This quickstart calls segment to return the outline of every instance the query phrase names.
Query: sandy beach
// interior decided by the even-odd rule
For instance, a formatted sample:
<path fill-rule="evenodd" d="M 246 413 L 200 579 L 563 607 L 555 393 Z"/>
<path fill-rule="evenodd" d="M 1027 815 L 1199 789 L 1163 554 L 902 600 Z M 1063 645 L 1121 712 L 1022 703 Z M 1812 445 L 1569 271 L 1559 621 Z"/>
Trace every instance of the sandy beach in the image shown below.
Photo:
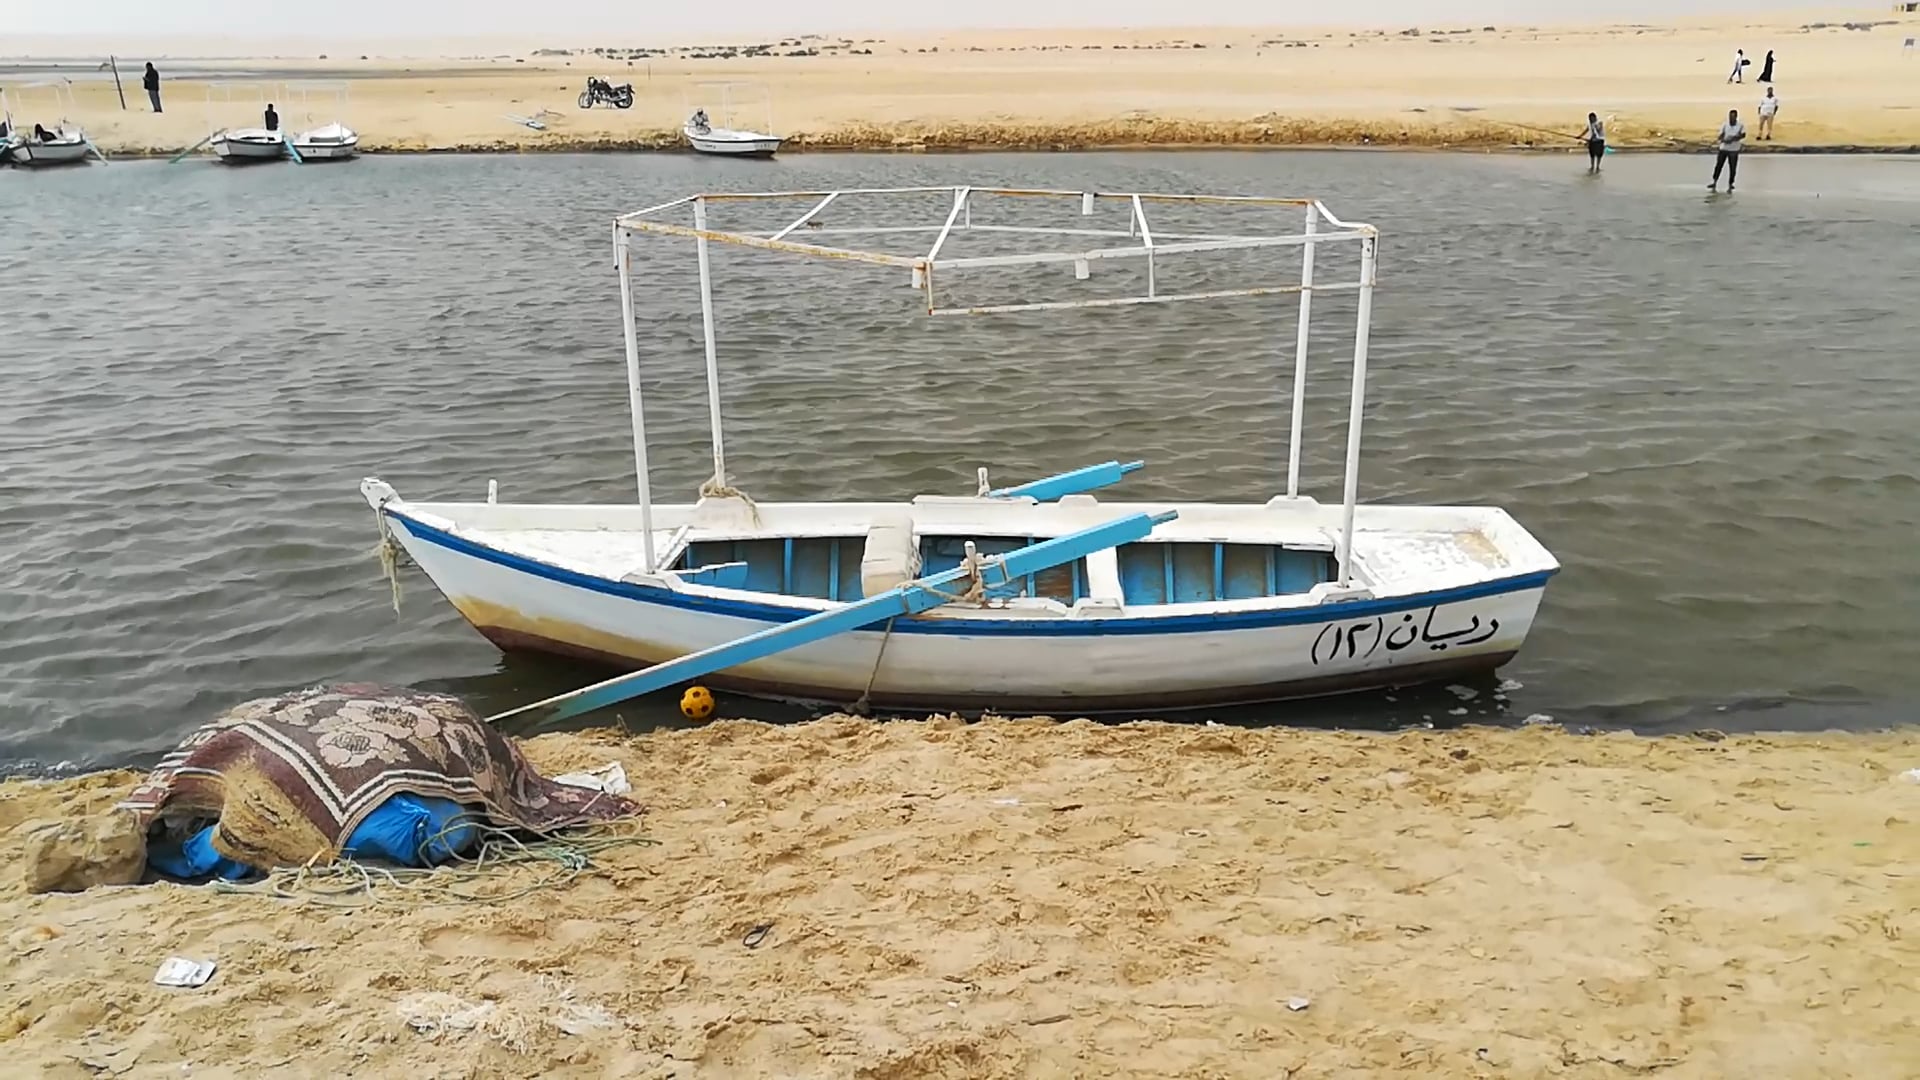
<path fill-rule="evenodd" d="M 789 727 L 736 721 L 628 738 L 612 732 L 540 737 L 529 752 L 549 772 L 619 760 L 650 810 L 639 829 L 654 845 L 613 848 L 576 881 L 503 902 L 455 902 L 393 887 L 365 896 L 278 898 L 158 885 L 28 897 L 4 874 L 0 1044 L 16 1068 L 34 1076 L 256 1076 L 287 1065 L 306 1075 L 971 1077 L 1218 1076 L 1897 1077 L 1920 1061 L 1920 913 L 1920 786 L 1898 775 L 1920 764 L 1920 736 L 1901 734 L 1660 738 L 1573 735 L 1549 727 L 1383 735 L 1076 721 L 882 722 L 832 718 Z M 22 821 L 105 808 L 135 780 L 126 773 L 0 785 L 0 859 L 14 869 Z M 205 988 L 168 991 L 150 983 L 167 956 L 219 961 Z M 539 884 L 552 868 L 508 868 L 466 887 L 501 894 Z M 760 924 L 772 924 L 756 949 L 742 939 Z"/>
<path fill-rule="evenodd" d="M 679 124 L 696 103 L 719 115 L 718 93 L 699 84 L 720 80 L 751 82 L 732 114 L 738 126 L 772 125 L 794 148 L 919 149 L 1302 145 L 1464 147 L 1576 146 L 1530 128 L 1578 132 L 1589 110 L 1611 119 L 1610 138 L 1622 148 L 1670 149 L 1703 144 L 1729 107 L 1742 109 L 1751 124 L 1763 88 L 1754 82 L 1767 49 L 1778 53 L 1774 84 L 1783 102 L 1776 142 L 1748 148 L 1920 148 L 1920 81 L 1902 40 L 1920 31 L 1920 16 L 1848 11 L 1837 14 L 1680 24 L 1529 28 L 1442 24 L 1394 29 L 982 32 L 915 38 L 838 35 L 690 47 L 551 42 L 488 55 L 415 47 L 404 57 L 368 45 L 355 52 L 293 52 L 205 62 L 191 41 L 170 43 L 158 66 L 190 75 L 165 82 L 166 114 L 150 115 L 139 82 L 141 56 L 109 41 L 29 43 L 28 51 L 72 57 L 118 50 L 130 110 L 121 112 L 113 86 L 86 62 L 51 74 L 76 78 L 76 120 L 108 154 L 171 154 L 219 127 L 256 124 L 262 102 L 276 101 L 289 128 L 329 122 L 337 111 L 323 94 L 289 100 L 284 84 L 308 77 L 345 80 L 351 91 L 344 115 L 370 150 L 416 151 L 647 148 L 679 145 Z M 634 108 L 580 110 L 574 102 L 589 74 L 635 84 Z M 209 109 L 206 82 L 224 70 L 235 77 L 225 105 Z M 1736 46 L 1754 60 L 1743 86 L 1725 82 Z M 508 117 L 541 117 L 547 130 L 533 131 Z M 50 72 L 9 75 L 14 86 Z M 40 116 L 16 105 L 28 124 Z"/>

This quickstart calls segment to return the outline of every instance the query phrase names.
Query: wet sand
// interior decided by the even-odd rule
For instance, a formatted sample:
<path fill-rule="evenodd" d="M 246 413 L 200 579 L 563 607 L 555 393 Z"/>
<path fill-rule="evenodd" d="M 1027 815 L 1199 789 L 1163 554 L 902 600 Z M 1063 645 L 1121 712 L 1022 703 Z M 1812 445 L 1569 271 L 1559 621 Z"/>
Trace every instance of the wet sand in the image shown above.
<path fill-rule="evenodd" d="M 78 81 L 76 119 L 108 153 L 172 153 L 220 126 L 256 125 L 262 103 L 275 100 L 290 130 L 333 120 L 336 110 L 319 96 L 289 103 L 282 83 L 302 77 L 351 78 L 345 116 L 371 150 L 575 150 L 679 146 L 679 124 L 696 103 L 724 119 L 708 80 L 761 83 L 733 113 L 734 126 L 773 126 L 794 148 L 879 149 L 1300 145 L 1461 147 L 1578 146 L 1574 140 L 1528 129 L 1579 132 L 1590 109 L 1610 118 L 1611 141 L 1624 148 L 1673 149 L 1705 144 L 1729 108 L 1740 108 L 1754 130 L 1761 58 L 1770 47 L 1780 55 L 1775 82 L 1783 101 L 1776 140 L 1749 149 L 1920 147 L 1920 87 L 1900 41 L 1920 31 L 1920 16 L 1877 12 L 1866 29 L 1845 29 L 1836 16 L 1733 21 L 1540 29 L 1447 24 L 1399 30 L 1193 30 L 958 33 L 924 38 L 821 37 L 631 55 L 618 40 L 553 55 L 527 51 L 466 60 L 450 49 L 434 55 L 282 54 L 242 60 L 176 62 L 183 71 L 225 68 L 247 74 L 229 104 L 209 111 L 204 81 L 168 80 L 164 116 L 147 113 L 136 60 L 121 60 L 131 111 L 120 112 L 110 80 Z M 578 109 L 575 100 L 589 74 L 635 84 L 633 109 Z M 1736 45 L 1753 58 L 1745 86 L 1725 83 Z M 531 131 L 506 116 L 542 116 L 548 129 Z M 15 107 L 28 124 L 40 115 Z"/>
<path fill-rule="evenodd" d="M 888 722 L 835 718 L 784 728 L 740 721 L 627 738 L 611 732 L 540 737 L 529 752 L 549 772 L 619 760 L 650 809 L 641 830 L 658 846 L 618 848 L 574 883 L 501 904 L 439 902 L 389 890 L 364 911 L 160 885 L 26 898 L 13 882 L 21 821 L 103 808 L 128 787 L 131 773 L 0 785 L 1 1047 L 23 1075 L 252 1076 L 286 1065 L 312 1075 L 989 1077 L 1142 1076 L 1896 1077 L 1920 1061 L 1919 785 L 1898 777 L 1920 763 L 1920 734 L 1648 738 L 1573 735 L 1546 728 L 1381 735 L 1076 721 Z M 165 991 L 149 981 L 168 955 L 219 960 L 206 988 Z M 485 882 L 493 890 L 533 883 L 537 871 L 510 868 Z M 773 926 L 756 949 L 742 937 L 764 922 Z"/>

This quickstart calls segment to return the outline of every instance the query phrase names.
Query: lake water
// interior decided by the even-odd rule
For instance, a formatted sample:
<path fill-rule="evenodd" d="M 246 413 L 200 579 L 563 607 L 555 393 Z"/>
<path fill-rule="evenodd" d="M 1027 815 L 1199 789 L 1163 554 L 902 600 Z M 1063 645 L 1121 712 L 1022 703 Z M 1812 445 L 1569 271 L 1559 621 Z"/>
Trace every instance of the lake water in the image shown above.
<path fill-rule="evenodd" d="M 1502 504 L 1564 563 L 1509 683 L 1246 709 L 1235 720 L 1366 725 L 1518 721 L 1530 715 L 1643 730 L 1880 726 L 1910 721 L 1920 691 L 1920 354 L 1920 164 L 1903 160 L 1748 157 L 1737 197 L 1706 197 L 1704 158 L 1615 156 L 1597 181 L 1574 158 L 1398 153 L 1138 153 L 944 156 L 801 156 L 760 164 L 653 155 L 376 158 L 324 169 L 130 163 L 50 174 L 0 173 L 0 311 L 0 760 L 15 766 L 140 760 L 241 698 L 322 679 L 373 679 L 453 689 L 491 712 L 601 675 L 561 661 L 500 657 L 412 570 L 398 618 L 374 558 L 375 524 L 355 485 L 376 473 L 413 498 L 480 497 L 493 477 L 508 501 L 629 500 L 633 481 L 609 219 L 693 191 L 998 182 L 1048 187 L 1311 194 L 1384 230 L 1362 493 L 1374 501 Z M 759 499 L 969 493 L 977 464 L 1007 482 L 1119 456 L 1149 461 L 1114 497 L 1264 499 L 1284 484 L 1292 299 L 984 319 L 926 320 L 900 277 L 729 251 L 716 255 L 730 472 Z M 641 304 L 659 497 L 688 498 L 708 467 L 693 254 L 682 242 L 641 245 Z M 1344 425 L 1351 298 L 1327 299 L 1310 399 L 1307 492 L 1337 500 Z M 658 723 L 671 705 L 625 709 L 626 723 Z M 730 701 L 728 713 L 786 714 Z"/>

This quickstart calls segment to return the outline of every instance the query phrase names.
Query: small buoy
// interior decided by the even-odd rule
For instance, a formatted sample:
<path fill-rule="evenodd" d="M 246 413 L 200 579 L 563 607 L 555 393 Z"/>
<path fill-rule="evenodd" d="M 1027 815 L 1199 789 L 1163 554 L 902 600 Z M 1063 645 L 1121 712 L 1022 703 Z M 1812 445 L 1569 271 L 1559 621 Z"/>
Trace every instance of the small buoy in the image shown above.
<path fill-rule="evenodd" d="M 712 716 L 716 707 L 714 699 L 710 691 L 703 686 L 696 685 L 686 690 L 680 702 L 680 707 L 684 716 L 695 721 L 704 721 Z"/>

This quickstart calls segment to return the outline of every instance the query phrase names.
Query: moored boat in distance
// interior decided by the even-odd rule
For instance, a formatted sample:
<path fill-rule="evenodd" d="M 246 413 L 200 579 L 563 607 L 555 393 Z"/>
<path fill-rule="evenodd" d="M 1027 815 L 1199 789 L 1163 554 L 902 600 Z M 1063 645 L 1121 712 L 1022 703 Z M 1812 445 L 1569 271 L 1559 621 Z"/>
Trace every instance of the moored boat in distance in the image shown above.
<path fill-rule="evenodd" d="M 221 161 L 231 164 L 246 164 L 277 160 L 285 157 L 286 145 L 281 134 L 258 127 L 227 129 L 212 137 L 208 145 Z"/>
<path fill-rule="evenodd" d="M 784 140 L 772 132 L 770 95 L 764 86 L 754 86 L 763 99 L 765 118 L 764 129 L 757 131 L 736 127 L 730 119 L 735 109 L 735 92 L 745 84 L 730 82 L 697 84 L 702 94 L 718 94 L 720 123 L 713 122 L 704 105 L 695 108 L 683 126 L 683 135 L 695 152 L 723 156 L 769 158 L 777 153 Z"/>
<path fill-rule="evenodd" d="M 616 219 L 638 488 L 636 504 L 567 506 L 538 503 L 411 501 L 377 478 L 361 484 L 387 541 L 405 551 L 474 627 L 500 647 L 588 657 L 633 669 L 711 653 L 712 664 L 683 672 L 717 687 L 778 699 L 900 708 L 1123 713 L 1240 704 L 1468 676 L 1498 668 L 1522 648 L 1557 562 L 1518 522 L 1496 507 L 1358 505 L 1358 466 L 1377 230 L 1338 219 L 1317 200 L 956 187 L 689 197 Z M 1141 465 L 1114 461 L 999 490 L 982 473 L 974 494 L 859 503 L 754 502 L 734 489 L 725 466 L 706 252 L 699 253 L 714 470 L 698 501 L 663 506 L 652 501 L 640 390 L 639 347 L 627 246 L 647 233 L 880 266 L 911 275 L 932 315 L 1130 306 L 1297 292 L 1301 303 L 1286 492 L 1259 503 L 1105 501 L 1095 495 Z M 1359 294 L 1344 500 L 1324 505 L 1298 491 L 1311 297 L 1344 290 Z M 1135 259 L 1148 267 L 1143 295 L 942 306 L 933 281 L 967 269 L 1070 263 L 1081 281 L 1090 262 Z M 922 231 L 916 226 L 826 226 L 829 205 L 894 196 L 952 200 L 924 257 L 826 246 L 827 236 Z M 1301 284 L 1222 288 L 1216 276 L 1191 291 L 1168 288 L 1184 255 L 1302 246 Z M 1126 207 L 1127 229 L 1064 229 L 978 222 L 977 209 L 1038 199 Z M 1305 213 L 1305 231 L 1183 231 L 1150 221 L 1148 208 L 1212 206 Z M 1016 553 L 1146 514 L 1152 527 L 1006 580 L 981 571 Z M 965 234 L 994 238 L 1043 234 L 1094 247 L 1014 254 L 942 254 Z M 850 627 L 802 631 L 895 590 L 926 590 L 961 573 L 930 607 L 883 609 Z M 713 229 L 706 218 L 710 205 L 786 206 L 783 228 Z M 1359 247 L 1357 278 L 1314 282 L 1313 250 L 1330 244 Z M 660 219 L 690 209 L 691 226 Z"/>
<path fill-rule="evenodd" d="M 358 134 L 341 123 L 334 122 L 301 132 L 293 138 L 293 146 L 305 161 L 347 160 L 357 155 Z"/>
<path fill-rule="evenodd" d="M 699 152 L 708 154 L 749 157 L 773 157 L 783 141 L 781 137 L 764 133 L 714 127 L 706 120 L 704 113 L 697 112 L 684 126 L 683 132 L 692 148 Z"/>
<path fill-rule="evenodd" d="M 87 163 L 94 154 L 91 145 L 81 130 L 56 127 L 48 132 L 48 138 L 39 138 L 30 133 L 23 134 L 16 132 L 10 135 L 7 142 L 11 162 L 22 166 L 38 167 Z"/>
<path fill-rule="evenodd" d="M 263 85 L 249 82 L 213 82 L 206 86 L 209 135 L 193 148 L 182 152 L 173 160 L 178 160 L 202 146 L 210 150 L 221 163 L 241 165 L 283 160 L 288 156 L 287 134 L 278 130 L 270 130 L 260 123 L 243 126 L 214 126 L 220 117 L 230 118 L 236 113 L 250 114 L 258 120 L 266 121 L 266 111 L 272 107 L 266 100 Z"/>
<path fill-rule="evenodd" d="M 281 96 L 286 100 L 290 116 L 297 110 L 306 126 L 289 139 L 293 150 L 303 162 L 350 160 L 358 154 L 359 134 L 341 120 L 347 113 L 349 92 L 347 82 L 297 82 L 285 84 Z M 314 103 L 316 97 L 332 103 L 316 109 Z M 321 117 L 331 115 L 332 119 L 324 123 L 315 123 L 317 111 Z"/>
<path fill-rule="evenodd" d="M 66 121 L 63 114 L 73 108 L 72 90 L 63 82 L 44 82 L 15 87 L 13 98 L 0 88 L 0 164 L 36 167 L 83 164 L 95 158 L 105 161 L 81 128 Z M 23 109 L 43 104 L 64 117 L 50 126 L 39 123 L 23 125 L 12 112 L 17 101 Z M 51 102 L 41 102 L 37 91 L 45 90 Z"/>

